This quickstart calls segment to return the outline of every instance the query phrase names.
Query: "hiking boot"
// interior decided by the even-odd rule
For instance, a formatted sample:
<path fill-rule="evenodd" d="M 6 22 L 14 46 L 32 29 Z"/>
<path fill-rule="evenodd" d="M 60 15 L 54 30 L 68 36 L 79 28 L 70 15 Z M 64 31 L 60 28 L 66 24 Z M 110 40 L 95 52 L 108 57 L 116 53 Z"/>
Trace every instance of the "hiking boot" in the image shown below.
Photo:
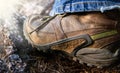
<path fill-rule="evenodd" d="M 35 15 L 31 16 L 25 21 L 24 28 L 24 34 L 27 40 L 31 43 L 36 46 L 39 46 L 39 50 L 43 50 L 46 48 L 50 48 L 54 50 L 60 50 L 64 51 L 73 55 L 81 62 L 87 63 L 89 65 L 94 65 L 99 67 L 108 66 L 112 64 L 118 60 L 119 51 L 120 45 L 115 43 L 120 43 L 120 42 L 118 39 L 120 36 L 118 32 L 118 27 L 115 26 L 118 26 L 120 20 L 119 18 L 117 14 L 116 16 L 114 11 L 112 16 L 108 15 L 112 12 L 101 13 L 99 12 L 89 12 L 85 13 L 79 13 L 71 14 L 57 15 L 53 17 L 43 17 L 39 15 Z M 118 18 L 114 18 L 117 17 L 118 17 Z"/>

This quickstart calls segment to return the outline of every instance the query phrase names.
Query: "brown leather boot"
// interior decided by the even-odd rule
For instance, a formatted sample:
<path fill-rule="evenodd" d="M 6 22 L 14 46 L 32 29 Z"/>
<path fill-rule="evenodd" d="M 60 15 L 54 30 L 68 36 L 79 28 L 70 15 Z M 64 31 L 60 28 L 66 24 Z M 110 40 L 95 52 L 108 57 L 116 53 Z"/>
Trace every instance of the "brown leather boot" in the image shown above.
<path fill-rule="evenodd" d="M 97 12 L 89 12 L 87 13 L 81 13 L 62 15 L 57 15 L 51 18 L 41 18 L 41 16 L 39 15 L 34 15 L 28 18 L 26 21 L 24 25 L 24 34 L 27 40 L 34 45 L 42 47 L 40 49 L 43 47 L 49 47 L 52 49 L 61 50 L 69 53 L 73 53 L 77 58 L 80 62 L 82 62 L 86 63 L 90 65 L 94 65 L 100 67 L 104 66 L 108 66 L 112 64 L 118 60 L 119 51 L 120 45 L 115 42 L 120 43 L 120 41 L 118 41 L 120 37 L 120 36 L 118 33 L 118 25 L 120 25 L 119 22 L 120 20 L 118 15 L 117 14 L 116 16 L 114 11 L 112 16 L 108 15 L 112 13 L 110 12 L 103 13 Z M 117 17 L 119 18 L 116 18 Z"/>

